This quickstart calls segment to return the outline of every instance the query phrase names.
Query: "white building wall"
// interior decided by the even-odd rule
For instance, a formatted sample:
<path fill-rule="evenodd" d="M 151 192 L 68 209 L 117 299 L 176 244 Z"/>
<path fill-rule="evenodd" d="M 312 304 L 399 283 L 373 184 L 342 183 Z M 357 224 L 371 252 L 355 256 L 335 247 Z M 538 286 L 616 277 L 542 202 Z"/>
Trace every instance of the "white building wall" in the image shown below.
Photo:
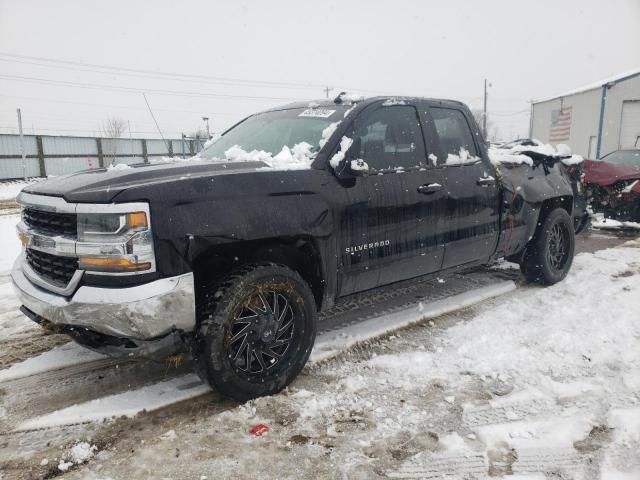
<path fill-rule="evenodd" d="M 570 136 L 568 141 L 564 142 L 570 146 L 573 152 L 588 158 L 596 158 L 596 149 L 602 97 L 602 86 L 582 92 L 534 104 L 533 108 L 532 131 L 532 137 L 550 144 L 549 138 L 551 125 L 551 111 L 568 106 L 572 106 L 572 120 Z M 614 82 L 612 86 L 608 88 L 604 116 L 600 153 L 600 157 L 625 146 L 620 143 L 621 126 L 623 102 L 628 101 L 640 101 L 640 74 L 625 80 Z"/>
<path fill-rule="evenodd" d="M 608 89 L 607 93 L 601 149 L 601 157 L 624 146 L 620 144 L 620 131 L 622 116 L 622 107 L 624 101 L 636 100 L 640 102 L 640 75 L 633 77 L 615 84 Z M 640 124 L 637 129 L 640 130 Z"/>
<path fill-rule="evenodd" d="M 534 104 L 533 109 L 532 137 L 549 144 L 552 111 L 567 107 L 572 107 L 572 119 L 569 140 L 561 142 L 570 146 L 573 152 L 588 158 L 591 137 L 597 136 L 600 109 L 601 89 L 595 89 L 556 99 Z M 592 146 L 596 143 L 591 141 Z"/>

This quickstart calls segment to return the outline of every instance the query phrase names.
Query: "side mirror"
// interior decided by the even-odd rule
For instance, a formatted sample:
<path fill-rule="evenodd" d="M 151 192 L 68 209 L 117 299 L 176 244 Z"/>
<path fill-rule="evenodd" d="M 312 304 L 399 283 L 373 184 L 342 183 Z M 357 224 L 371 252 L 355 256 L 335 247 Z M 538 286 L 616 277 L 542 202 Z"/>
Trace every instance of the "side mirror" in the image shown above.
<path fill-rule="evenodd" d="M 344 164 L 342 168 L 343 172 L 352 177 L 365 176 L 369 174 L 369 166 L 364 160 L 359 158 L 361 150 L 361 139 L 357 136 L 345 155 Z"/>

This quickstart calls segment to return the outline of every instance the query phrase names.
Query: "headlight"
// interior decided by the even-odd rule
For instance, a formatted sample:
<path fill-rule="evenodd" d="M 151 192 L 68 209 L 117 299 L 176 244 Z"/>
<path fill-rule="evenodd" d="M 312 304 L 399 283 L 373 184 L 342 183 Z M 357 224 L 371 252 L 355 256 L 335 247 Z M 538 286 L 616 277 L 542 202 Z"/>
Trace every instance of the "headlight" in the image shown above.
<path fill-rule="evenodd" d="M 149 222 L 148 209 L 141 211 L 102 213 L 96 207 L 95 211 L 79 212 L 77 216 L 77 242 L 76 250 L 79 260 L 79 268 L 91 272 L 131 274 L 155 271 L 155 260 L 152 234 Z M 121 204 L 114 208 L 126 208 L 126 204 Z"/>

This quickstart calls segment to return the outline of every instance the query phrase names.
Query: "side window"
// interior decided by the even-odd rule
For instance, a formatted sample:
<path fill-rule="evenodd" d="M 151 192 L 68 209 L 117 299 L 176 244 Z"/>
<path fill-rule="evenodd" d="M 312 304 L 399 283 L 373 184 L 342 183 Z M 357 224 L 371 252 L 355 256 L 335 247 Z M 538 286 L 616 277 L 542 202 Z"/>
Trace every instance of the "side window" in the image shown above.
<path fill-rule="evenodd" d="M 402 169 L 425 165 L 425 153 L 423 136 L 416 109 L 412 106 L 405 106 L 395 105 L 380 108 L 366 115 L 356 123 L 354 137 L 356 151 L 360 158 L 367 162 L 370 168 L 377 171 L 402 168 Z M 356 148 L 359 142 L 359 152 Z"/>
<path fill-rule="evenodd" d="M 429 109 L 433 118 L 441 147 L 442 152 L 447 155 L 447 159 L 433 160 L 438 165 L 456 165 L 470 163 L 475 163 L 478 159 L 478 153 L 473 140 L 473 135 L 468 123 L 463 113 L 457 109 L 433 107 Z"/>

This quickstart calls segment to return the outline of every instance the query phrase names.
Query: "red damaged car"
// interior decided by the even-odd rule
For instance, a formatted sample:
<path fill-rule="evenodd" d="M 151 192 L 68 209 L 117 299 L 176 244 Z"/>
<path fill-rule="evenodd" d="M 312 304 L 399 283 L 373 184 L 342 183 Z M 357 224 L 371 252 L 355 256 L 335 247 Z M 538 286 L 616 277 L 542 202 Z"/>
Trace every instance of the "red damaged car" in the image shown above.
<path fill-rule="evenodd" d="M 585 160 L 585 176 L 584 183 L 594 212 L 603 212 L 606 218 L 611 218 L 623 221 L 640 222 L 640 149 L 617 150 L 597 160 Z"/>

